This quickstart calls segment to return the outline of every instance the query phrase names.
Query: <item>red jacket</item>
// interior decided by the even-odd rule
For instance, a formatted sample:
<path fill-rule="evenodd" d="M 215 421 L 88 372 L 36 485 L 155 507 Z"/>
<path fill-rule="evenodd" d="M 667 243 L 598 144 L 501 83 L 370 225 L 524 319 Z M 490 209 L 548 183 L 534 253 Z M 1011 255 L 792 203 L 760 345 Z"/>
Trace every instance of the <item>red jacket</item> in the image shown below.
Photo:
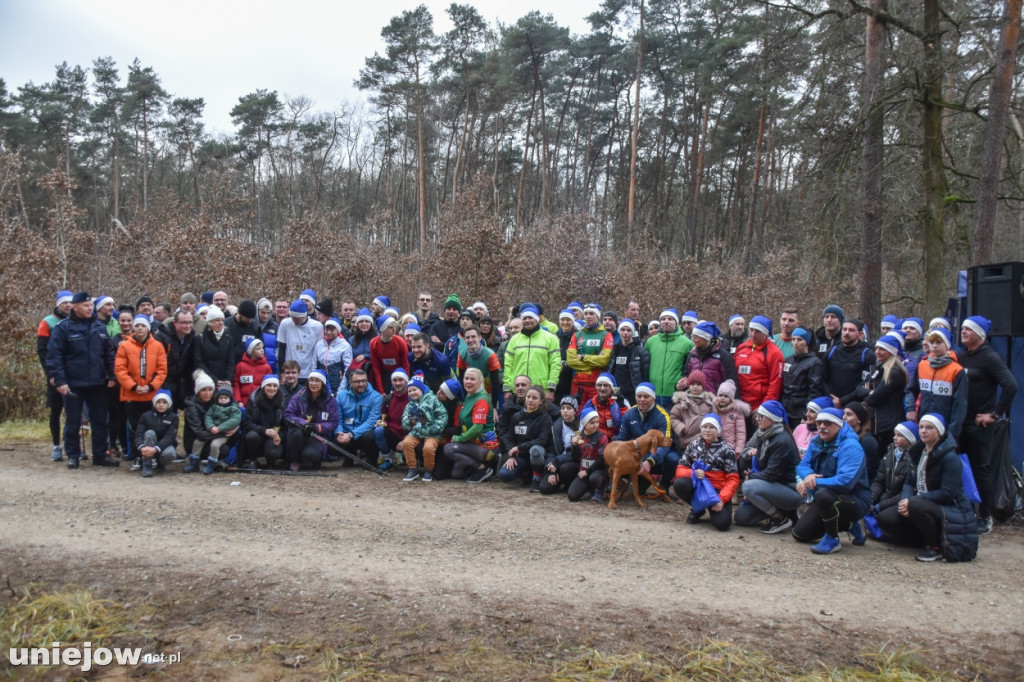
<path fill-rule="evenodd" d="M 390 378 L 393 371 L 401 366 L 408 374 L 409 371 L 408 348 L 404 339 L 397 334 L 387 343 L 382 342 L 379 335 L 370 340 L 370 383 L 383 396 L 393 391 Z"/>
<path fill-rule="evenodd" d="M 780 349 L 769 339 L 764 346 L 755 348 L 750 339 L 737 347 L 734 357 L 738 379 L 739 398 L 749 404 L 751 411 L 755 411 L 766 400 L 778 400 L 781 396 L 783 384 L 782 374 L 784 358 Z"/>
<path fill-rule="evenodd" d="M 244 406 L 248 403 L 248 398 L 256 389 L 260 388 L 263 378 L 267 375 L 273 373 L 272 369 L 265 357 L 256 362 L 247 354 L 243 354 L 242 359 L 236 364 L 233 382 L 233 394 L 234 400 Z"/>

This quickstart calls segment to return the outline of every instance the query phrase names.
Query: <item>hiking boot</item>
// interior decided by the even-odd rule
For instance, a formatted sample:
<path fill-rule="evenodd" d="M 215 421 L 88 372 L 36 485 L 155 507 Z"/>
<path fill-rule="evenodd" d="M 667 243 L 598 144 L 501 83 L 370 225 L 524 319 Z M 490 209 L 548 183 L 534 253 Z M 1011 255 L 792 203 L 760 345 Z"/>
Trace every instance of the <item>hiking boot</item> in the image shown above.
<path fill-rule="evenodd" d="M 120 463 L 119 461 L 109 458 L 104 454 L 95 457 L 92 463 L 93 467 L 119 467 Z"/>
<path fill-rule="evenodd" d="M 153 476 L 153 464 L 151 458 L 144 458 L 141 467 L 141 476 L 147 478 Z"/>
<path fill-rule="evenodd" d="M 768 523 L 759 529 L 761 533 L 768 534 L 777 534 L 787 530 L 793 526 L 793 521 L 788 517 L 782 516 L 776 519 L 769 519 Z"/>
<path fill-rule="evenodd" d="M 414 469 L 409 469 L 407 474 L 402 480 L 402 482 L 412 482 L 418 479 L 419 475 L 418 470 Z"/>
<path fill-rule="evenodd" d="M 213 457 L 209 457 L 206 462 L 202 469 L 202 475 L 208 475 L 212 474 L 215 470 L 219 461 Z"/>
<path fill-rule="evenodd" d="M 432 472 L 428 470 L 424 472 L 421 478 L 422 482 L 429 483 L 434 481 L 433 477 Z"/>
<path fill-rule="evenodd" d="M 977 532 L 979 535 L 983 535 L 991 533 L 993 529 L 993 522 L 991 517 L 981 517 L 977 523 Z"/>
<path fill-rule="evenodd" d="M 833 536 L 826 534 L 822 538 L 817 544 L 811 547 L 811 551 L 816 554 L 830 554 L 840 551 L 842 547 L 841 542 L 837 536 Z"/>
<path fill-rule="evenodd" d="M 529 492 L 534 493 L 540 493 L 540 488 L 541 478 L 537 476 L 534 476 L 531 481 L 529 489 Z"/>
<path fill-rule="evenodd" d="M 60 444 L 53 447 L 51 455 L 51 461 L 55 462 L 62 461 L 63 457 L 62 456 L 62 450 Z"/>
<path fill-rule="evenodd" d="M 921 552 L 914 557 L 919 561 L 926 562 L 934 562 L 942 559 L 943 555 L 940 549 L 936 547 L 927 547 Z"/>
<path fill-rule="evenodd" d="M 132 471 L 137 471 L 141 469 L 141 457 L 137 457 L 132 460 L 132 463 L 130 469 Z"/>
<path fill-rule="evenodd" d="M 860 520 L 854 522 L 848 532 L 852 539 L 852 544 L 856 546 L 863 546 L 866 542 L 866 538 Z"/>
<path fill-rule="evenodd" d="M 188 462 L 183 469 L 183 473 L 193 473 L 199 471 L 200 465 L 200 458 L 198 455 L 194 455 L 190 454 L 188 457 Z"/>
<path fill-rule="evenodd" d="M 480 483 L 485 481 L 493 475 L 493 469 L 489 466 L 484 466 L 472 474 L 466 479 L 467 483 Z"/>
<path fill-rule="evenodd" d="M 70 469 L 79 469 L 79 458 L 68 455 L 67 468 Z"/>
<path fill-rule="evenodd" d="M 394 468 L 394 464 L 389 459 L 385 460 L 379 465 L 378 470 L 381 472 L 388 472 Z"/>
<path fill-rule="evenodd" d="M 696 524 L 700 522 L 704 514 L 704 510 L 698 513 L 691 510 L 689 514 L 686 519 L 686 524 Z"/>
<path fill-rule="evenodd" d="M 592 501 L 598 503 L 604 503 L 605 499 L 603 491 L 598 489 L 593 492 L 591 499 Z"/>

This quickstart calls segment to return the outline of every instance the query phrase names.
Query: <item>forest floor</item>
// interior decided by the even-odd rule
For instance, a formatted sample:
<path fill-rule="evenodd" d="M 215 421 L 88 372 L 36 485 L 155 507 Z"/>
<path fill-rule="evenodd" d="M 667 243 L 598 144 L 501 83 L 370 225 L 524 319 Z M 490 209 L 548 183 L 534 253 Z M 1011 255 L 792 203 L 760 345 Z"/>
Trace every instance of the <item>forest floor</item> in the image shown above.
<path fill-rule="evenodd" d="M 384 477 L 332 464 L 323 478 L 228 473 L 183 475 L 179 466 L 147 480 L 127 470 L 52 465 L 45 442 L 5 442 L 0 447 L 0 582 L 6 582 L 0 604 L 4 627 L 18 612 L 36 614 L 32 600 L 44 595 L 83 593 L 117 615 L 118 628 L 88 625 L 108 646 L 135 646 L 168 660 L 132 668 L 110 666 L 84 675 L 91 679 L 273 680 L 278 679 L 753 679 L 863 679 L 886 674 L 954 679 L 1024 679 L 1024 597 L 1019 578 L 1024 559 L 1024 526 L 1001 525 L 982 539 L 978 559 L 967 564 L 917 563 L 913 551 L 870 541 L 821 558 L 786 534 L 769 537 L 747 527 L 719 533 L 707 524 L 685 525 L 686 506 L 656 500 L 643 510 L 629 497 L 614 510 L 588 501 L 575 504 L 494 481 L 476 486 L 454 481 L 401 483 L 403 469 Z M 66 679 L 75 668 L 37 669 L 9 665 L 8 646 L 46 646 L 44 642 L 21 642 L 16 635 L 0 652 L 0 671 L 15 679 Z M 13 634 L 0 629 L 0 643 Z"/>

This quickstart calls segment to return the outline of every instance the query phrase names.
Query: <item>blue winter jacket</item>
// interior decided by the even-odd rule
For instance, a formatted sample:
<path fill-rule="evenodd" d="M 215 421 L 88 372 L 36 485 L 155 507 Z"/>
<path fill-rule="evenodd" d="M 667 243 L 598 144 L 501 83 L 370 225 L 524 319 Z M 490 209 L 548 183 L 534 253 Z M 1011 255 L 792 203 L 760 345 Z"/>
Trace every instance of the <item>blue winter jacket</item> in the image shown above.
<path fill-rule="evenodd" d="M 72 312 L 66 319 L 52 328 L 47 348 L 46 367 L 48 375 L 53 378 L 55 386 L 69 385 L 70 389 L 101 386 L 114 378 L 114 363 L 115 353 L 112 341 L 108 335 L 104 323 L 93 317 L 83 319 L 78 317 Z"/>
<path fill-rule="evenodd" d="M 431 347 L 429 359 L 423 360 L 417 360 L 413 352 L 410 352 L 408 357 L 410 368 L 410 375 L 422 372 L 424 376 L 424 381 L 431 390 L 436 393 L 442 383 L 453 377 L 451 365 L 445 355 Z"/>
<path fill-rule="evenodd" d="M 339 420 L 335 434 L 350 433 L 354 438 L 358 438 L 367 432 L 372 430 L 381 414 L 382 398 L 378 392 L 368 385 L 366 389 L 362 394 L 355 394 L 351 388 L 340 391 L 337 397 Z"/>
<path fill-rule="evenodd" d="M 275 374 L 279 372 L 276 352 L 278 324 L 274 320 L 269 320 L 262 329 L 262 333 L 261 337 L 264 344 L 265 356 Z"/>
<path fill-rule="evenodd" d="M 660 406 L 656 404 L 645 414 L 636 406 L 630 408 L 622 417 L 619 431 L 613 440 L 620 441 L 629 441 L 634 440 L 642 436 L 652 429 L 660 431 L 668 438 L 672 437 L 670 415 Z M 655 465 L 661 465 L 666 455 L 672 448 L 668 446 L 658 448 L 656 453 L 645 458 L 645 460 L 652 462 L 652 472 Z"/>
<path fill-rule="evenodd" d="M 803 457 L 796 469 L 797 476 L 802 479 L 813 473 L 818 475 L 816 486 L 829 489 L 838 494 L 849 495 L 855 500 L 858 506 L 858 519 L 868 512 L 872 499 L 872 493 L 868 479 L 865 454 L 856 432 L 849 425 L 844 424 L 835 438 L 829 443 L 825 443 L 818 434 L 811 441 Z"/>

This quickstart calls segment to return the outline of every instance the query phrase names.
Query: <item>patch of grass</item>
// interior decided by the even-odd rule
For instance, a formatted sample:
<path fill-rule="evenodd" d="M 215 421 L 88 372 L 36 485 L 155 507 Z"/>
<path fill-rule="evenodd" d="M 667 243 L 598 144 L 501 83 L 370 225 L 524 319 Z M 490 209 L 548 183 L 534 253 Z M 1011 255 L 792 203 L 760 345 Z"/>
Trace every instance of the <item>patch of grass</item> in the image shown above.
<path fill-rule="evenodd" d="M 46 420 L 36 419 L 12 419 L 0 423 L 0 442 L 15 441 L 49 441 L 49 427 Z"/>
<path fill-rule="evenodd" d="M 118 603 L 94 597 L 91 592 L 70 584 L 57 592 L 46 592 L 44 586 L 31 583 L 25 586 L 25 597 L 0 607 L 0 632 L 10 648 L 47 648 L 55 641 L 65 645 L 88 641 L 94 646 L 103 646 L 116 639 L 144 635 L 134 628 L 134 620 L 137 615 Z M 8 665 L 2 670 L 9 675 L 14 674 Z"/>

